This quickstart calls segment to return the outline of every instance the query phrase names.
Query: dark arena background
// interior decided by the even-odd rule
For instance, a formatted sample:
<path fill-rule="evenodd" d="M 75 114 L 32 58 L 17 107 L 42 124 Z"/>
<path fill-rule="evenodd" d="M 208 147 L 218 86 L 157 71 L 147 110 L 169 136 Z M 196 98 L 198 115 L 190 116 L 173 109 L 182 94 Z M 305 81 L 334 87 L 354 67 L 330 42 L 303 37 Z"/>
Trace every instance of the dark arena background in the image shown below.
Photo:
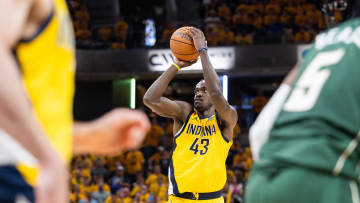
<path fill-rule="evenodd" d="M 173 138 L 173 120 L 157 116 L 144 106 L 142 99 L 146 90 L 161 73 L 171 66 L 173 59 L 169 46 L 170 37 L 175 30 L 183 26 L 194 26 L 204 31 L 208 43 L 210 59 L 220 78 L 224 96 L 238 112 L 238 122 L 233 131 L 234 139 L 227 161 L 227 182 L 222 193 L 226 203 L 243 203 L 244 190 L 250 169 L 253 163 L 249 146 L 248 131 L 254 121 L 290 69 L 298 62 L 302 60 L 315 36 L 326 28 L 326 21 L 321 10 L 320 1 L 310 0 L 67 0 L 72 17 L 76 36 L 77 60 L 76 91 L 74 105 L 74 119 L 82 121 L 92 120 L 116 107 L 126 107 L 146 112 L 153 125 L 140 149 L 113 156 L 82 155 L 73 157 L 71 168 L 71 203 L 111 203 L 115 202 L 128 203 L 165 203 L 167 199 L 168 178 L 167 178 Z M 201 65 L 199 61 L 191 67 L 180 71 L 165 92 L 167 97 L 186 101 L 193 104 L 194 87 L 202 78 Z M 332 18 L 339 24 L 343 19 L 344 13 L 335 12 Z"/>

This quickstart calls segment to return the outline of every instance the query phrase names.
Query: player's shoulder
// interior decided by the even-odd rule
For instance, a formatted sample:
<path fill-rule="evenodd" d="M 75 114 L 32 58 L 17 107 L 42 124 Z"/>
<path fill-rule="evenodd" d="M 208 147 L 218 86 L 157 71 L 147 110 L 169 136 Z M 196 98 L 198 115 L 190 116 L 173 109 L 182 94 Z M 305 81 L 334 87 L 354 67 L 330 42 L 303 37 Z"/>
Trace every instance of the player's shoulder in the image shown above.
<path fill-rule="evenodd" d="M 328 47 L 339 46 L 339 45 L 345 48 L 347 47 L 343 45 L 356 45 L 358 49 L 359 47 L 360 49 L 360 18 L 356 18 L 351 20 L 346 21 L 331 29 L 325 31 L 317 35 L 314 45 L 315 50 L 320 50 L 324 49 Z"/>
<path fill-rule="evenodd" d="M 180 106 L 181 110 L 181 114 L 178 119 L 178 121 L 182 123 L 185 122 L 190 113 L 193 112 L 193 106 L 187 102 L 183 101 L 180 101 L 176 100 L 175 102 Z"/>

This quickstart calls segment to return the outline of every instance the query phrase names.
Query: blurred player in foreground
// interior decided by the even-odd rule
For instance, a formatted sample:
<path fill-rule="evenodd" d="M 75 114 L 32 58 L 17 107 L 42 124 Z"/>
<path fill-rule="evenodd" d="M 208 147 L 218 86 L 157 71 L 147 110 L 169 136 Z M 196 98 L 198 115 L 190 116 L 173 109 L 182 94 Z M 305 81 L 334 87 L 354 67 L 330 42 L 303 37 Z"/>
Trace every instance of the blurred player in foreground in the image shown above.
<path fill-rule="evenodd" d="M 36 203 L 64 203 L 69 201 L 67 185 L 68 185 L 67 166 L 71 158 L 72 151 L 76 153 L 96 153 L 103 154 L 119 152 L 139 146 L 149 126 L 146 116 L 142 113 L 125 109 L 117 109 L 94 121 L 85 123 L 76 123 L 73 127 L 72 113 L 75 67 L 75 53 L 72 27 L 65 0 L 5 0 L 0 2 L 0 94 L 0 129 L 4 130 L 0 134 L 0 203 L 27 202 L 33 202 L 34 198 L 32 186 L 36 186 Z M 36 180 L 37 171 L 33 162 L 24 157 L 14 160 L 17 154 L 26 154 L 25 149 L 37 159 L 37 165 L 40 169 L 38 179 Z M 14 140 L 22 145 L 16 145 Z"/>
<path fill-rule="evenodd" d="M 360 5 L 358 1 L 336 1 L 327 4 L 328 8 L 336 8 L 340 5 L 346 6 L 349 20 L 317 36 L 304 61 L 299 69 L 295 68 L 284 81 L 256 121 L 250 131 L 250 140 L 255 162 L 246 188 L 245 203 L 301 203 L 305 202 L 328 203 L 355 203 L 359 202 L 360 150 L 358 146 L 360 139 L 360 77 L 360 21 L 358 17 L 360 13 Z"/>
<path fill-rule="evenodd" d="M 199 201 L 204 203 L 208 202 L 219 203 L 224 202 L 221 192 L 226 182 L 226 168 L 225 163 L 233 138 L 233 129 L 237 121 L 237 113 L 228 103 L 223 96 L 221 91 L 220 82 L 216 73 L 210 62 L 207 52 L 207 47 L 204 35 L 201 31 L 195 28 L 190 28 L 189 34 L 193 39 L 195 47 L 200 54 L 204 78 L 195 86 L 194 107 L 188 103 L 183 101 L 173 101 L 162 96 L 170 82 L 175 76 L 180 68 L 185 68 L 193 63 L 176 60 L 151 86 L 147 91 L 144 97 L 144 103 L 156 113 L 161 116 L 174 119 L 174 142 L 172 158 L 170 162 L 169 173 L 169 202 L 174 203 Z"/>

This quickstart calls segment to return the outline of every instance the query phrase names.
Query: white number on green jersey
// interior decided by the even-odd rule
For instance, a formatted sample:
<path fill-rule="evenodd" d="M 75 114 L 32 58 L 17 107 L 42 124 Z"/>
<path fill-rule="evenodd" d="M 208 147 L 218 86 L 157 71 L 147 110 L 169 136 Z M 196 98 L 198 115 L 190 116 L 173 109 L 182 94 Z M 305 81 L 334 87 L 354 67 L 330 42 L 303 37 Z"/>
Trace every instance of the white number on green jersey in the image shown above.
<path fill-rule="evenodd" d="M 345 53 L 344 49 L 336 49 L 338 50 L 324 52 L 317 54 L 308 66 L 299 79 L 296 84 L 287 101 L 284 106 L 285 111 L 297 112 L 301 112 L 310 110 L 315 104 L 323 86 L 331 73 L 330 69 L 326 69 L 323 67 L 331 66 L 336 64 L 340 62 Z"/>

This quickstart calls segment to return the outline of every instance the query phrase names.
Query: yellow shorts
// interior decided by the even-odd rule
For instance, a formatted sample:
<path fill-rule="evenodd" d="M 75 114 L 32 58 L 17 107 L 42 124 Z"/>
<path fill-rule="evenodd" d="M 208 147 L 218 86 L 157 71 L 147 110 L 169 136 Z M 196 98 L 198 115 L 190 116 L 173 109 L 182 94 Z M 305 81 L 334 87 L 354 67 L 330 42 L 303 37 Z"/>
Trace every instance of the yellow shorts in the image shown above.
<path fill-rule="evenodd" d="M 206 203 L 224 203 L 224 199 L 223 197 L 215 198 L 217 199 L 205 200 L 196 200 L 186 199 L 174 196 L 175 195 L 169 195 L 167 203 L 193 203 L 197 202 Z"/>

